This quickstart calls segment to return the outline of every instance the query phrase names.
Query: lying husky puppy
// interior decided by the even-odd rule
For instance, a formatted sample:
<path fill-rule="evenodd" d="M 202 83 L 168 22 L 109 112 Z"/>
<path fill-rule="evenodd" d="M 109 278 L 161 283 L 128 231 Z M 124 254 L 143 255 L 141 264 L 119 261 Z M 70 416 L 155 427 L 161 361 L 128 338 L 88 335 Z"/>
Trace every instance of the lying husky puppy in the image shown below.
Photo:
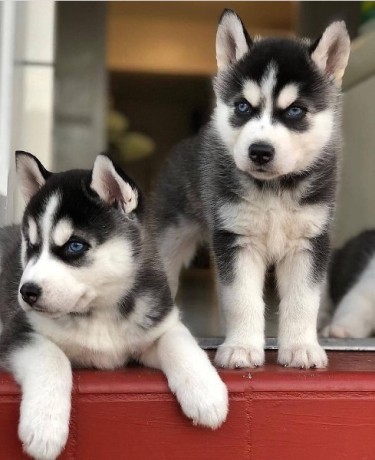
<path fill-rule="evenodd" d="M 306 40 L 269 38 L 251 40 L 240 19 L 233 11 L 225 10 L 218 26 L 216 45 L 218 73 L 213 83 L 217 102 L 212 119 L 195 138 L 189 139 L 177 146 L 161 176 L 154 197 L 154 218 L 156 235 L 173 295 L 177 290 L 179 273 L 183 265 L 189 264 L 201 239 L 205 238 L 210 242 L 215 260 L 219 295 L 226 321 L 226 339 L 217 351 L 216 364 L 230 368 L 262 365 L 264 361 L 264 312 L 263 289 L 265 274 L 268 266 L 274 266 L 280 295 L 279 349 L 278 360 L 283 365 L 297 367 L 325 367 L 328 359 L 317 341 L 316 329 L 321 287 L 324 282 L 329 253 L 330 230 L 335 204 L 338 152 L 340 148 L 340 86 L 349 55 L 350 41 L 344 23 L 335 21 L 313 45 Z"/>
<path fill-rule="evenodd" d="M 19 436 L 27 453 L 38 459 L 52 459 L 58 456 L 67 441 L 71 400 L 72 378 L 71 366 L 113 369 L 125 365 L 130 358 L 149 366 L 162 369 L 185 414 L 195 423 L 215 429 L 223 423 L 227 414 L 227 390 L 208 358 L 179 319 L 179 312 L 172 300 L 165 276 L 155 251 L 143 229 L 141 195 L 136 185 L 105 156 L 98 156 L 92 171 L 75 170 L 54 174 L 48 172 L 36 158 L 28 153 L 18 152 L 16 160 L 23 193 L 29 201 L 22 220 L 21 230 L 15 226 L 2 229 L 0 235 L 0 357 L 2 365 L 11 372 L 22 388 L 22 397 Z"/>
<path fill-rule="evenodd" d="M 328 298 L 333 306 L 334 313 L 329 325 L 323 330 L 322 335 L 339 338 L 365 338 L 375 334 L 375 230 L 368 230 L 349 240 L 342 248 L 336 250 L 333 255 L 329 271 Z M 323 309 L 328 305 L 322 305 Z"/>

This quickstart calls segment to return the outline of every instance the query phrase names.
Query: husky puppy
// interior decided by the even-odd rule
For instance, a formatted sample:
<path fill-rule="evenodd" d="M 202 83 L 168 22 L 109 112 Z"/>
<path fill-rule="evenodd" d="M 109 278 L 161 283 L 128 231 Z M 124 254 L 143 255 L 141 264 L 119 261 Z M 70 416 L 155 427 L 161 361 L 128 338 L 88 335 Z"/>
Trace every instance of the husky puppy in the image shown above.
<path fill-rule="evenodd" d="M 171 298 L 169 287 L 156 251 L 144 231 L 141 194 L 136 185 L 105 156 L 98 156 L 92 171 L 74 170 L 55 174 L 48 172 L 34 155 L 19 151 L 16 157 L 17 169 L 24 195 L 28 201 L 21 227 L 6 227 L 0 231 L 0 363 L 11 372 L 22 389 L 19 436 L 27 453 L 37 459 L 55 459 L 67 441 L 71 401 L 72 377 L 71 366 L 113 369 L 125 365 L 130 358 L 149 366 L 162 369 L 185 414 L 195 423 L 215 429 L 223 423 L 227 414 L 227 390 L 208 358 L 179 319 L 179 313 Z"/>
<path fill-rule="evenodd" d="M 225 10 L 219 22 L 216 39 L 217 75 L 214 80 L 216 106 L 211 120 L 196 137 L 185 141 L 176 147 L 162 173 L 154 195 L 153 215 L 156 235 L 173 295 L 177 290 L 179 273 L 183 265 L 189 264 L 202 238 L 208 239 L 214 254 L 219 295 L 226 322 L 226 338 L 216 353 L 216 364 L 227 368 L 261 366 L 264 362 L 264 315 L 263 286 L 267 267 L 274 265 L 280 297 L 279 347 L 278 360 L 282 365 L 297 367 L 326 367 L 327 357 L 317 340 L 316 326 L 321 287 L 324 281 L 329 253 L 330 231 L 335 205 L 338 154 L 340 147 L 340 88 L 350 49 L 350 41 L 344 22 L 333 22 L 314 44 L 306 40 L 269 38 L 252 40 L 237 15 L 232 10 Z"/>
<path fill-rule="evenodd" d="M 323 336 L 341 338 L 364 338 L 374 335 L 375 331 L 375 230 L 367 230 L 351 239 L 341 248 L 334 252 L 330 265 L 328 281 L 328 298 L 333 306 L 334 313 L 330 323 L 322 332 Z"/>

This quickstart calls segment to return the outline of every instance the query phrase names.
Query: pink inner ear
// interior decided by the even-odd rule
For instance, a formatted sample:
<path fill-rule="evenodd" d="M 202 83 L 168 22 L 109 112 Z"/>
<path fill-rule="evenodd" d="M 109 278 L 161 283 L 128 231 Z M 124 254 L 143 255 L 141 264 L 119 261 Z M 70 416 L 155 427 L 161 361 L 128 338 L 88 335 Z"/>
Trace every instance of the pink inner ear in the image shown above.
<path fill-rule="evenodd" d="M 104 199 L 110 204 L 112 204 L 116 201 L 123 202 L 123 199 L 120 186 L 110 171 L 104 171 L 102 180 L 103 186 L 104 190 L 105 188 L 105 194 L 108 196 Z"/>
<path fill-rule="evenodd" d="M 20 157 L 17 163 L 17 170 L 20 180 L 21 189 L 23 194 L 27 201 L 34 195 L 38 192 L 45 182 L 45 180 L 42 175 L 35 161 L 27 157 Z"/>
<path fill-rule="evenodd" d="M 336 40 L 329 49 L 328 52 L 327 60 L 326 65 L 326 70 L 330 75 L 334 74 L 336 70 L 338 65 L 339 59 L 340 48 L 338 40 Z"/>

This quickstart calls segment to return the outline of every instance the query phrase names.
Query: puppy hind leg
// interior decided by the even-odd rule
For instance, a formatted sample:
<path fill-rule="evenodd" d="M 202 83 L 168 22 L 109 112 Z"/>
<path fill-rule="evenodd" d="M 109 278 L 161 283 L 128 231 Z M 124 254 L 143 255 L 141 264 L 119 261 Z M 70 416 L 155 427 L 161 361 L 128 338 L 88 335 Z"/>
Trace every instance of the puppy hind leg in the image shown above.
<path fill-rule="evenodd" d="M 329 293 L 329 287 L 328 282 L 326 279 L 321 286 L 321 296 L 318 315 L 317 324 L 317 329 L 320 335 L 322 335 L 323 331 L 330 322 L 331 321 L 334 308 L 334 306 Z"/>
<path fill-rule="evenodd" d="M 186 220 L 181 220 L 178 224 L 167 227 L 158 239 L 158 247 L 166 273 L 169 285 L 171 290 L 172 298 L 175 298 L 178 288 L 179 276 L 182 268 L 189 266 L 196 252 L 199 243 L 202 239 L 202 231 L 200 226 L 196 223 Z"/>
<path fill-rule="evenodd" d="M 365 338 L 371 336 L 375 329 L 375 300 L 374 296 L 369 296 L 359 283 L 347 293 L 339 304 L 333 316 L 332 321 L 323 331 L 323 336 L 327 337 L 342 338 Z"/>
<path fill-rule="evenodd" d="M 228 398 L 227 389 L 205 353 L 199 346 L 188 330 L 181 322 L 177 323 L 164 333 L 150 349 L 141 356 L 141 362 L 148 366 L 160 369 L 165 373 L 171 391 L 175 394 L 184 414 L 196 424 L 215 429 L 219 427 L 225 420 L 228 412 Z"/>

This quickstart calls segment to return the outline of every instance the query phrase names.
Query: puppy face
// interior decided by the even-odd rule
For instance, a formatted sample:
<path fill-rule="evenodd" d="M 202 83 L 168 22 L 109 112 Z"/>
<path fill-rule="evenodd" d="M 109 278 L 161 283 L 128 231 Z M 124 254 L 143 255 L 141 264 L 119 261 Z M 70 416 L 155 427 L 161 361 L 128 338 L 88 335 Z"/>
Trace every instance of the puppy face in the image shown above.
<path fill-rule="evenodd" d="M 89 312 L 93 308 L 103 308 L 113 306 L 132 284 L 136 267 L 137 252 L 140 244 L 140 229 L 138 219 L 132 215 L 137 207 L 138 192 L 120 177 L 107 158 L 102 157 L 92 171 L 72 171 L 51 175 L 32 197 L 25 211 L 22 226 L 22 257 L 23 273 L 19 288 L 19 303 L 24 310 L 33 310 L 45 315 L 58 316 L 70 313 L 81 314 Z M 113 174 L 118 175 L 114 179 L 120 183 L 113 185 Z M 95 167 L 100 167 L 101 177 Z M 34 161 L 27 158 L 24 163 Z M 124 191 L 126 199 L 121 198 Z"/>
<path fill-rule="evenodd" d="M 343 23 L 335 23 L 329 27 L 318 42 L 312 46 L 307 41 L 286 39 L 262 39 L 252 42 L 234 12 L 226 12 L 220 22 L 217 37 L 217 54 L 219 71 L 214 84 L 217 101 L 214 119 L 219 134 L 229 149 L 237 167 L 241 170 L 259 179 L 267 180 L 290 174 L 304 171 L 312 165 L 324 151 L 324 147 L 333 139 L 336 126 L 336 114 L 338 91 L 349 54 L 349 39 Z"/>

